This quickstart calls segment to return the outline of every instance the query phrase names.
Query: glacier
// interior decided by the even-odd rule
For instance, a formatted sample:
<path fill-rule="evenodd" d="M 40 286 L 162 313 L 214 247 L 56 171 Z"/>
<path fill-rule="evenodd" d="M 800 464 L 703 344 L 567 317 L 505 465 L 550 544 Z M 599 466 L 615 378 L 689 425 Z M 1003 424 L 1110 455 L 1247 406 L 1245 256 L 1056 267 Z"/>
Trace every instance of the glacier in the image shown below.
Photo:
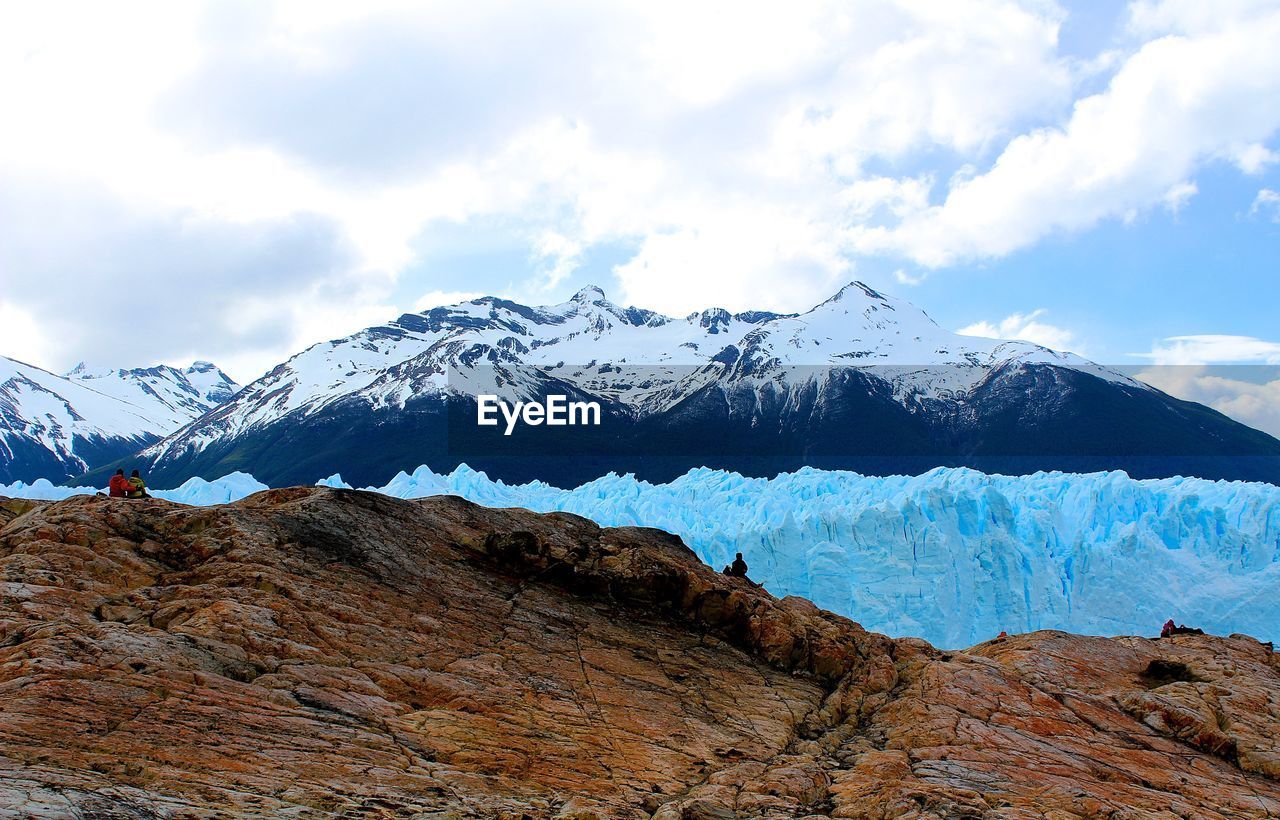
<path fill-rule="evenodd" d="M 991 475 L 964 468 L 939 468 L 918 476 L 877 477 L 808 468 L 766 479 L 698 468 L 664 485 L 611 474 L 567 491 L 541 482 L 507 486 L 463 465 L 444 476 L 423 466 L 370 490 L 405 499 L 452 493 L 484 505 L 573 512 L 608 526 L 645 525 L 675 532 L 708 564 L 719 569 L 742 551 L 752 577 L 775 595 L 799 595 L 888 636 L 920 636 L 940 647 L 960 648 L 1009 632 L 1055 629 L 1098 635 L 1155 634 L 1168 617 L 1219 634 L 1246 632 L 1267 641 L 1280 634 L 1280 487 L 1268 484 L 1180 478 L 1136 481 L 1124 473 Z M 194 478 L 175 490 L 154 492 L 159 497 L 191 504 L 227 503 L 267 487 L 243 472 L 212 481 Z M 97 490 L 39 483 L 0 485 L 0 496 L 56 498 Z M 338 474 L 317 483 L 347 488 Z"/>
<path fill-rule="evenodd" d="M 213 481 L 193 477 L 173 490 L 147 489 L 152 496 L 174 502 L 197 506 L 207 506 L 233 502 L 269 488 L 246 473 L 234 472 Z M 21 481 L 8 484 L 0 484 L 0 496 L 29 499 L 57 501 L 80 495 L 106 494 L 106 489 L 80 486 L 76 487 L 57 486 L 43 477 L 29 484 Z"/>

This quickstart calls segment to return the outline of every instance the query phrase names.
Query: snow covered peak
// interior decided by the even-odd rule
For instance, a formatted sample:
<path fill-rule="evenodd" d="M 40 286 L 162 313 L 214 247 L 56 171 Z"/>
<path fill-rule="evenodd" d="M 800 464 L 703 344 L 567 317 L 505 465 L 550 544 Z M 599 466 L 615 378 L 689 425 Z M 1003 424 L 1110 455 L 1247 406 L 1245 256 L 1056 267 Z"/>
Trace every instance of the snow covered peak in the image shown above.
<path fill-rule="evenodd" d="M 182 372 L 187 381 L 211 406 L 225 402 L 238 392 L 241 386 L 229 377 L 214 364 L 203 360 L 197 360 Z"/>
<path fill-rule="evenodd" d="M 206 362 L 199 362 L 183 370 L 167 365 L 128 369 L 109 369 L 77 368 L 72 370 L 68 380 L 135 408 L 147 421 L 146 432 L 164 435 L 179 427 L 229 399 L 239 390 L 239 386 L 214 365 Z"/>
<path fill-rule="evenodd" d="M 571 301 L 578 303 L 589 303 L 603 301 L 607 301 L 606 293 L 600 287 L 593 285 L 588 285 L 577 292 L 571 297 Z"/>
<path fill-rule="evenodd" d="M 198 361 L 181 370 L 168 365 L 128 369 L 112 369 L 87 366 L 82 362 L 66 374 L 69 379 L 88 384 L 98 391 L 148 409 L 150 415 L 158 419 L 170 419 L 164 424 L 178 426 L 232 397 L 240 387 L 211 362 Z"/>
<path fill-rule="evenodd" d="M 64 375 L 68 378 L 98 378 L 110 375 L 115 371 L 111 368 L 99 365 L 91 365 L 87 362 L 82 360 Z"/>
<path fill-rule="evenodd" d="M 888 305 L 889 301 L 888 297 L 860 281 L 855 280 L 845 285 L 835 294 L 823 302 L 818 307 L 829 304 L 844 302 L 851 299 L 870 300 L 879 302 Z"/>
<path fill-rule="evenodd" d="M 914 330 L 928 328 L 929 334 L 945 333 L 924 311 L 907 301 L 890 297 L 857 280 L 846 285 L 834 295 L 799 316 L 809 323 L 826 321 L 825 317 L 860 317 L 859 322 L 883 327 L 887 324 L 903 325 Z"/>

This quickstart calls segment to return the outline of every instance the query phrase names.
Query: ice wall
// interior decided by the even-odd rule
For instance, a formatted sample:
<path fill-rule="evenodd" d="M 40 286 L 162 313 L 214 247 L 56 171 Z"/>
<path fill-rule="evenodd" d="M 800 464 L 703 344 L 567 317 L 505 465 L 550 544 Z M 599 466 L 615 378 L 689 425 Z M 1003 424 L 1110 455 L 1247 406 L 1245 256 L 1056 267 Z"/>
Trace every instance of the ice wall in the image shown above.
<path fill-rule="evenodd" d="M 1267 641 L 1280 635 L 1280 486 L 1180 478 L 1137 481 L 1120 472 L 1079 475 L 1052 473 L 1013 477 L 987 475 L 968 469 L 938 469 L 916 477 L 873 477 L 809 469 L 764 480 L 700 468 L 662 486 L 612 474 L 569 491 L 538 483 L 508 487 L 464 466 L 443 477 L 423 467 L 374 490 L 406 499 L 450 492 L 486 505 L 575 512 L 607 525 L 645 525 L 676 532 L 711 566 L 721 568 L 741 550 L 753 576 L 776 595 L 796 594 L 893 636 L 919 635 L 942 647 L 964 647 L 1006 631 L 1056 628 L 1092 634 L 1155 634 L 1168 617 L 1218 633 L 1247 632 Z M 220 503 L 263 487 L 246 474 L 235 474 L 214 482 L 192 481 L 162 496 L 191 503 Z M 27 492 L 64 493 L 65 489 L 32 486 Z M 0 486 L 0 495 L 22 495 L 22 488 Z M 337 475 L 319 483 L 346 487 Z"/>

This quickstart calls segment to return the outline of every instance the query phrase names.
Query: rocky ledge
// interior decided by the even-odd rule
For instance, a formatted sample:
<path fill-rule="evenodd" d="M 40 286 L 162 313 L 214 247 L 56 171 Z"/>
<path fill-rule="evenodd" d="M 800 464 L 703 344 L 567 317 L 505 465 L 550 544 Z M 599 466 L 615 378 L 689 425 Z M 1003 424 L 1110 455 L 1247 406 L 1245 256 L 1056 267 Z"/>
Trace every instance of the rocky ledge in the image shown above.
<path fill-rule="evenodd" d="M 263 492 L 235 504 L 210 508 L 85 496 L 56 503 L 0 501 L 0 814 L 123 817 L 244 815 L 628 818 L 833 817 L 1259 817 L 1280 815 L 1280 663 L 1269 648 L 1245 636 L 1101 639 L 1046 632 L 1011 637 L 959 652 L 941 652 L 918 640 L 890 640 L 796 598 L 779 599 L 702 565 L 675 537 L 652 529 L 603 529 L 577 516 L 487 509 L 450 497 L 409 502 L 353 491 L 300 488 Z"/>

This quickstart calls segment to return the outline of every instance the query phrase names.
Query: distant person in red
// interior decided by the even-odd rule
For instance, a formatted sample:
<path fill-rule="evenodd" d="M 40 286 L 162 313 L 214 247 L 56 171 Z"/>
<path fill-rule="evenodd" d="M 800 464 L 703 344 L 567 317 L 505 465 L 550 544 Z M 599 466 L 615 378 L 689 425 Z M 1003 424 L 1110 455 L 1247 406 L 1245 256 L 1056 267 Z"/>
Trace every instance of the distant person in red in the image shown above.
<path fill-rule="evenodd" d="M 110 478 L 108 486 L 110 497 L 127 497 L 129 489 L 129 482 L 122 469 L 118 469 L 115 474 Z"/>
<path fill-rule="evenodd" d="M 1202 635 L 1206 634 L 1202 629 L 1189 627 L 1184 624 L 1180 625 L 1175 625 L 1174 619 L 1169 619 L 1162 628 L 1161 634 L 1161 638 L 1168 638 L 1177 635 Z"/>

